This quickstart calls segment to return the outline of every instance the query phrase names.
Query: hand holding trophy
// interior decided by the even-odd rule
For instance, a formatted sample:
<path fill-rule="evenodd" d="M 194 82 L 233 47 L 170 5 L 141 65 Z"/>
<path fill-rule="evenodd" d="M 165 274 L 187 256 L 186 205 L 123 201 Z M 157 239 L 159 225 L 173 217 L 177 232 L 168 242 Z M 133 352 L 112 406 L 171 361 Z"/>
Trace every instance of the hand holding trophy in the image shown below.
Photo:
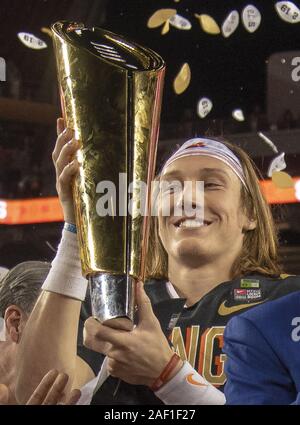
<path fill-rule="evenodd" d="M 89 29 L 80 24 L 59 21 L 52 27 L 63 113 L 66 127 L 72 128 L 76 140 L 67 146 L 71 154 L 76 152 L 76 158 L 72 163 L 74 173 L 78 171 L 73 187 L 73 194 L 83 274 L 89 279 L 93 316 L 106 325 L 120 329 L 131 330 L 133 326 L 135 302 L 134 298 L 136 281 L 144 279 L 149 225 L 151 184 L 154 174 L 159 122 L 165 66 L 161 57 L 149 49 L 144 48 L 108 31 L 96 28 Z M 146 193 L 141 193 L 138 189 L 140 182 L 146 184 Z M 128 187 L 133 189 L 131 194 Z"/>

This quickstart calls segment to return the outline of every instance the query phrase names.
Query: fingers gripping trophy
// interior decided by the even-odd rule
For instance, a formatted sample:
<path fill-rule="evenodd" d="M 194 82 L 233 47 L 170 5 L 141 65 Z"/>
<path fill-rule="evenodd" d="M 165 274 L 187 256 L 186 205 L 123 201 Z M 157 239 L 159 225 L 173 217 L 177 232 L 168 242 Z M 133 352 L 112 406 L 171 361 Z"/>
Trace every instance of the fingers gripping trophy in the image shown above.
<path fill-rule="evenodd" d="M 73 185 L 73 194 L 82 268 L 83 273 L 89 280 L 93 316 L 106 325 L 120 329 L 131 330 L 133 326 L 135 303 L 134 297 L 136 281 L 145 279 L 145 264 L 150 218 L 151 182 L 154 176 L 160 114 L 165 65 L 161 57 L 152 51 L 127 40 L 120 36 L 99 28 L 87 28 L 82 24 L 66 22 L 57 22 L 52 27 L 59 85 L 64 119 L 67 127 L 73 129 L 80 146 L 76 156 L 81 166 Z M 112 188 L 116 188 L 116 195 L 108 199 L 109 208 L 104 213 L 100 207 L 103 194 L 103 182 L 109 182 Z M 146 183 L 145 207 L 141 208 L 140 192 L 135 190 L 131 194 L 127 189 L 129 184 L 137 188 L 140 182 Z M 131 214 L 127 213 L 130 204 Z"/>

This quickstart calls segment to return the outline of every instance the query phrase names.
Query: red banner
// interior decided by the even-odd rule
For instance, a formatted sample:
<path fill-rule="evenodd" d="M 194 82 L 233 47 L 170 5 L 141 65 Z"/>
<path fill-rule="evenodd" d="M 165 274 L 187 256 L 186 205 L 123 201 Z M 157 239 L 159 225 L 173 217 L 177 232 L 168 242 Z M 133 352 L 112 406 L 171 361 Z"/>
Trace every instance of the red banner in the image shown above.
<path fill-rule="evenodd" d="M 50 198 L 40 198 L 20 200 L 0 200 L 0 224 L 10 224 L 8 225 L 23 224 L 42 223 L 63 221 L 63 216 L 61 207 L 57 197 L 52 197 Z"/>

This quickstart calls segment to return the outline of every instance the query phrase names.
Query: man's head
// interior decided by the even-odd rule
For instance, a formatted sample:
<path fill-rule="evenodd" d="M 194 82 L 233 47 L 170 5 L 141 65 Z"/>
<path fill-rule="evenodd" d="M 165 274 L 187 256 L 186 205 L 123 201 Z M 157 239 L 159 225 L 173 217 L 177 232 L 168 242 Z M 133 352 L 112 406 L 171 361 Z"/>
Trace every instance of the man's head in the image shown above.
<path fill-rule="evenodd" d="M 269 274 L 276 274 L 280 272 L 277 262 L 277 240 L 272 217 L 270 210 L 261 193 L 253 162 L 243 150 L 226 142 L 211 141 L 206 139 L 199 139 L 187 142 L 177 151 L 168 160 L 160 173 L 159 178 L 168 193 L 160 193 L 159 206 L 159 217 L 154 219 L 153 236 L 150 240 L 150 249 L 152 260 L 148 271 L 148 275 L 167 276 L 168 262 L 173 261 L 183 263 L 192 268 L 197 268 L 202 264 L 215 263 L 219 257 L 228 257 L 232 263 L 232 277 L 254 271 Z M 171 186 L 174 180 L 181 182 L 184 189 L 184 181 L 203 181 L 204 187 L 204 202 L 201 206 L 204 210 L 204 225 L 199 225 L 198 221 L 183 223 L 186 218 L 183 213 L 182 218 L 174 218 L 174 210 L 176 203 L 182 204 L 184 190 L 180 189 L 181 193 L 176 193 L 177 189 Z M 170 216 L 164 216 L 161 212 L 161 208 L 164 202 L 164 196 L 170 196 Z M 193 201 L 196 207 L 195 191 L 192 191 Z M 166 183 L 170 182 L 170 190 Z"/>
<path fill-rule="evenodd" d="M 41 291 L 41 287 L 50 269 L 50 264 L 45 262 L 35 261 L 28 261 L 19 264 L 10 270 L 0 281 L 0 317 L 4 318 L 5 340 L 9 342 L 19 343 L 20 339 L 29 315 Z"/>

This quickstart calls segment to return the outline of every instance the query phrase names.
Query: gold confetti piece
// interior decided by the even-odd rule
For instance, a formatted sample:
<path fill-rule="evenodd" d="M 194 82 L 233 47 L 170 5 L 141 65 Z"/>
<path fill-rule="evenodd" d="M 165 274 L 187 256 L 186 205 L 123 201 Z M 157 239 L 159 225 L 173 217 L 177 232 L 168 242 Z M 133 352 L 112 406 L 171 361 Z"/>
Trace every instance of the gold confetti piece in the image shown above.
<path fill-rule="evenodd" d="M 286 172 L 278 171 L 274 171 L 272 175 L 272 180 L 275 185 L 279 188 L 285 189 L 288 188 L 292 188 L 294 187 L 294 183 L 292 177 L 288 174 Z"/>
<path fill-rule="evenodd" d="M 184 63 L 176 77 L 173 84 L 175 93 L 178 94 L 182 94 L 188 87 L 190 83 L 191 77 L 191 71 L 189 66 L 188 63 Z"/>
<path fill-rule="evenodd" d="M 271 178 L 273 173 L 275 172 L 284 170 L 286 167 L 287 166 L 285 160 L 285 154 L 284 152 L 274 158 L 271 162 L 268 169 L 267 175 Z"/>
<path fill-rule="evenodd" d="M 300 11 L 299 9 L 293 2 L 289 1 L 280 1 L 275 4 L 275 8 L 277 12 L 281 19 L 289 23 L 298 23 L 300 20 Z"/>
<path fill-rule="evenodd" d="M 171 21 L 167 20 L 164 25 L 162 29 L 161 34 L 164 35 L 168 33 L 170 29 L 170 22 Z"/>
<path fill-rule="evenodd" d="M 181 0 L 173 0 L 177 3 Z"/>
<path fill-rule="evenodd" d="M 49 29 L 51 28 L 43 27 L 41 28 L 41 32 L 42 32 L 46 34 L 51 37 L 52 37 L 52 31 Z"/>
<path fill-rule="evenodd" d="M 147 23 L 148 28 L 155 28 L 161 26 L 173 16 L 177 13 L 177 9 L 159 9 L 150 17 Z"/>
<path fill-rule="evenodd" d="M 200 24 L 204 32 L 214 35 L 220 34 L 221 31 L 218 24 L 217 23 L 211 16 L 204 14 L 200 14 L 202 15 L 195 14 L 195 17 L 199 19 Z"/>

